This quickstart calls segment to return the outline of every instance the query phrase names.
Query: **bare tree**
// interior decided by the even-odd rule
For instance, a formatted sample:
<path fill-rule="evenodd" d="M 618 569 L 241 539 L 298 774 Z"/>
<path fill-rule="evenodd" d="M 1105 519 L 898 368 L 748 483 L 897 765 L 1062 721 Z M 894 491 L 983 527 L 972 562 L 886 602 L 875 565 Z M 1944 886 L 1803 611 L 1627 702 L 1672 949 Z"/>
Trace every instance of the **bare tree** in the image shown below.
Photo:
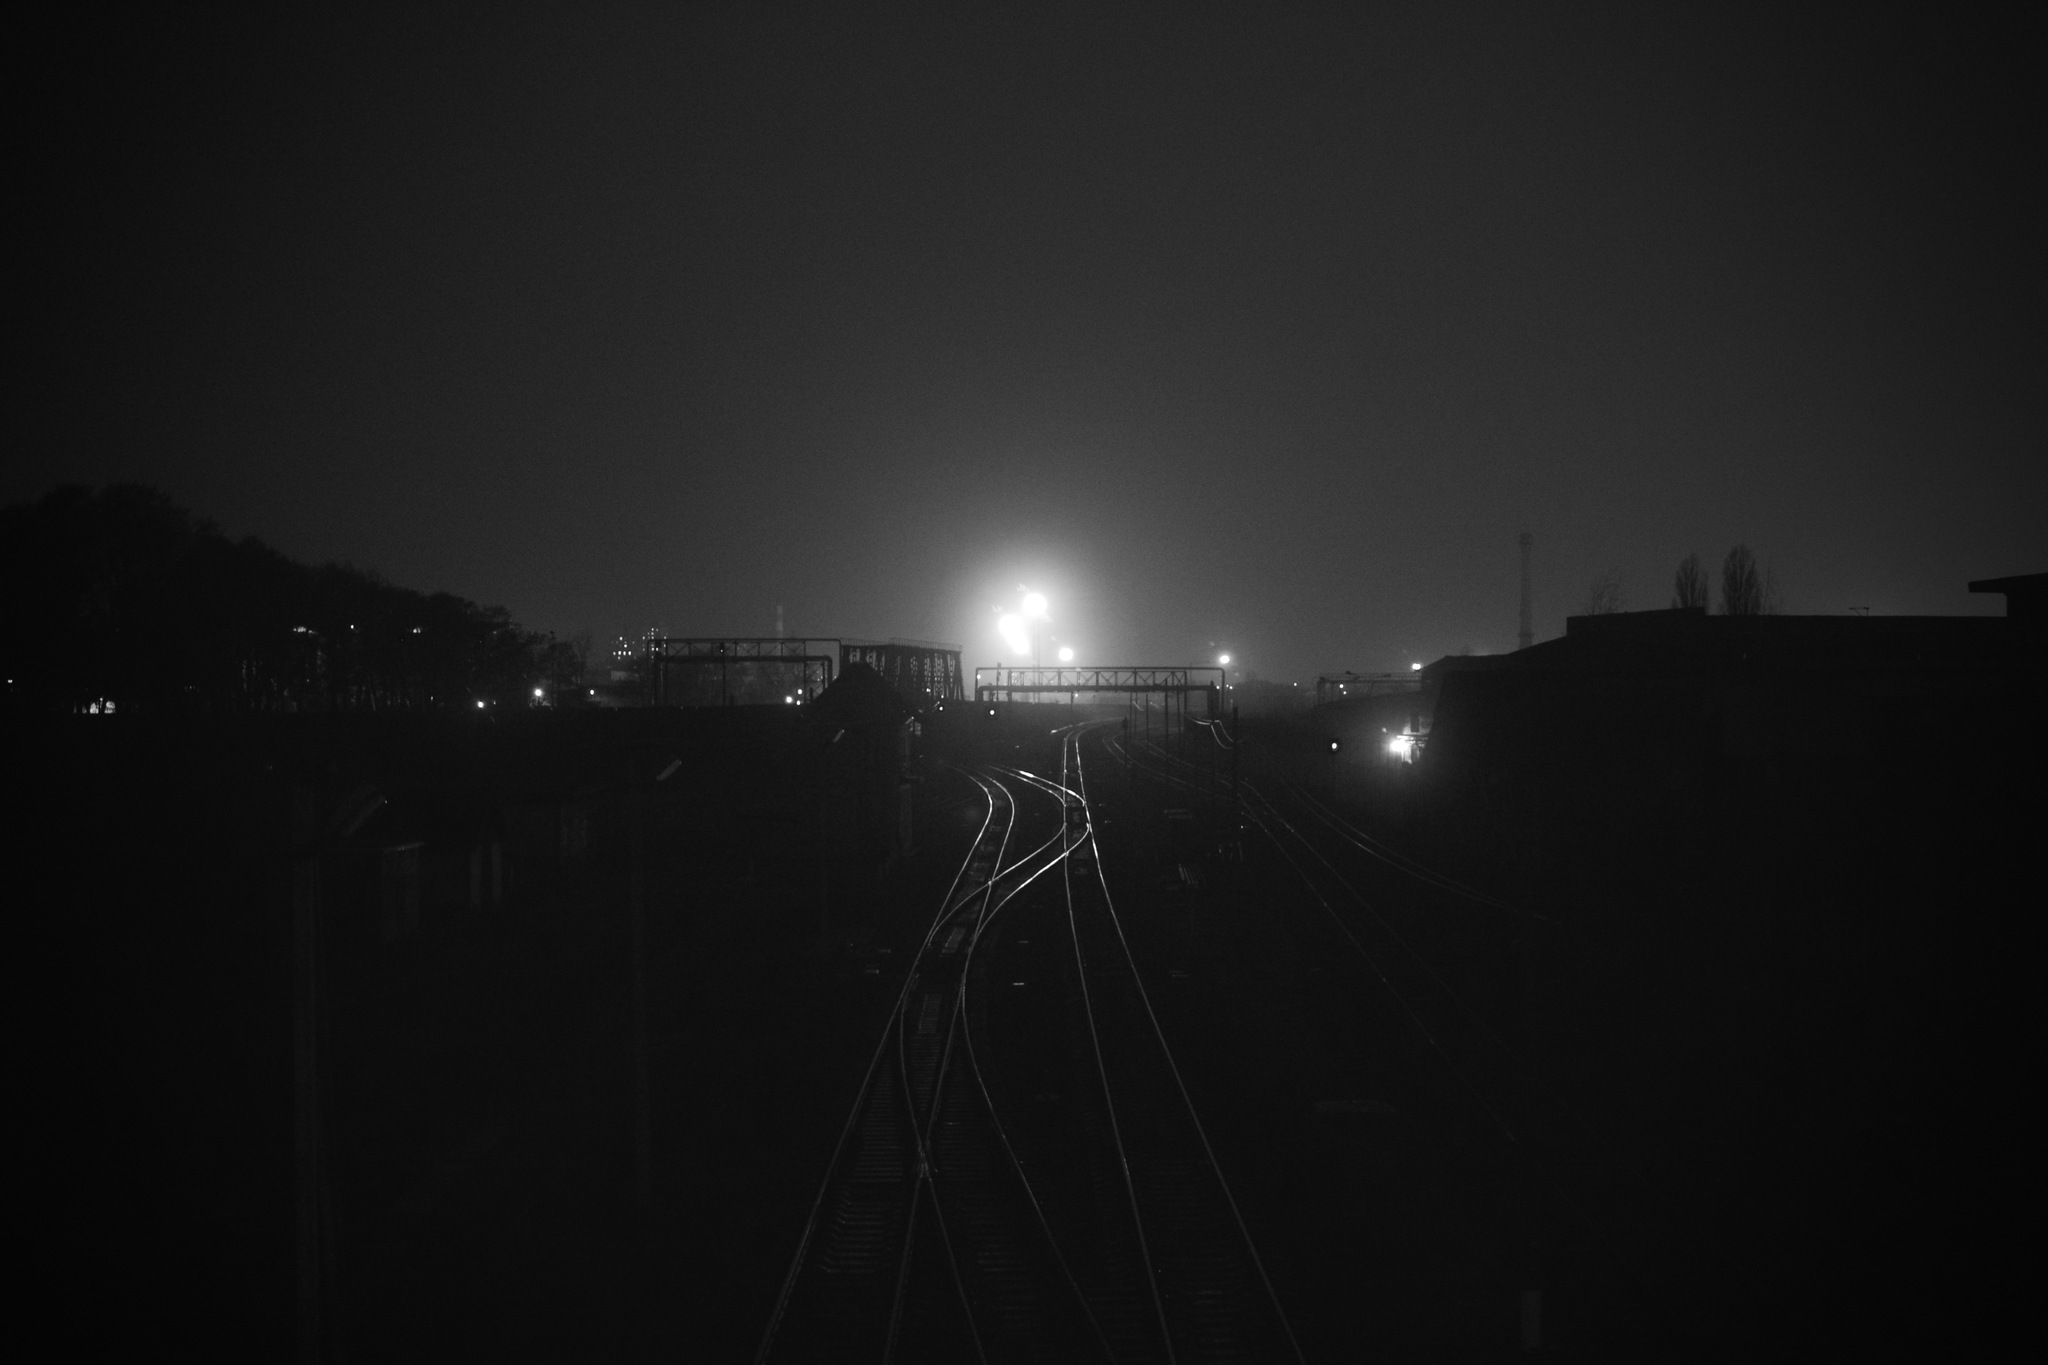
<path fill-rule="evenodd" d="M 1738 544 L 1728 552 L 1721 569 L 1722 614 L 1730 616 L 1755 616 L 1765 614 L 1766 601 L 1763 581 L 1754 556 L 1745 545 Z"/>
<path fill-rule="evenodd" d="M 1595 578 L 1590 587 L 1583 614 L 1588 615 L 1618 614 L 1624 610 L 1624 596 L 1620 574 L 1615 570 L 1608 570 Z"/>
<path fill-rule="evenodd" d="M 1695 608 L 1705 611 L 1710 605 L 1710 585 L 1697 553 L 1689 553 L 1678 566 L 1674 581 L 1674 595 L 1672 603 L 1673 608 Z"/>

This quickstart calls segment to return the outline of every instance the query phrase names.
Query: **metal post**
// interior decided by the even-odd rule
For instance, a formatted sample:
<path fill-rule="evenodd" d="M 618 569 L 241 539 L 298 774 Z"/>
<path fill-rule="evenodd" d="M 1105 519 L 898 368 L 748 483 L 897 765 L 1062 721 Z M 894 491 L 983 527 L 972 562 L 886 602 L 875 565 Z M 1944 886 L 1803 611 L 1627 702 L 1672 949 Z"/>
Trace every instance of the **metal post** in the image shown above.
<path fill-rule="evenodd" d="M 649 1064 L 645 882 L 647 801 L 645 789 L 650 775 L 638 771 L 643 761 L 635 760 L 629 773 L 630 839 L 629 907 L 631 942 L 631 994 L 634 1089 L 635 1200 L 643 1211 L 651 1202 L 651 1102 Z"/>
<path fill-rule="evenodd" d="M 319 825 L 315 793 L 299 787 L 293 791 L 293 871 L 295 1151 L 298 1359 L 306 1365 L 315 1365 L 324 1357 L 327 1238 L 324 1190 L 325 1178 L 319 1069 L 320 885 L 317 845 Z"/>
<path fill-rule="evenodd" d="M 1240 777 L 1240 757 L 1242 745 L 1241 723 L 1237 706 L 1234 702 L 1231 709 L 1232 748 L 1231 753 L 1231 791 L 1233 814 L 1233 836 L 1235 833 L 1235 823 L 1241 818 Z"/>

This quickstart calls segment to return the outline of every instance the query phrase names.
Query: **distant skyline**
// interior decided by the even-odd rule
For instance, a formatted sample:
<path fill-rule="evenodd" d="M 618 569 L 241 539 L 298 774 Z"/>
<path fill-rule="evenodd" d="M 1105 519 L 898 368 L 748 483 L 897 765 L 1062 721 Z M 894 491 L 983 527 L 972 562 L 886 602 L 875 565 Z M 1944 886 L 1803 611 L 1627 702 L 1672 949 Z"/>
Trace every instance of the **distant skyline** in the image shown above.
<path fill-rule="evenodd" d="M 1082 662 L 1207 662 L 1220 649 L 1279 681 L 1515 646 L 1521 531 L 1533 534 L 1536 636 L 1552 638 L 1609 571 L 1632 609 L 1667 605 L 1678 560 L 1747 544 L 1775 572 L 1788 612 L 1997 614 L 1968 580 L 2048 569 L 2039 95 L 2018 15 L 1412 6 L 1270 12 L 1083 6 L 888 18 L 834 7 L 762 13 L 421 6 L 383 14 L 167 15 L 150 26 L 39 32 L 35 183 L 47 185 L 31 389 L 61 418 L 0 473 L 10 503 L 67 482 L 141 481 L 300 560 L 348 560 L 402 584 L 504 605 L 527 627 L 568 634 L 774 634 L 778 603 L 789 634 L 954 640 L 971 666 L 1003 659 L 993 611 L 1030 583 Z"/>

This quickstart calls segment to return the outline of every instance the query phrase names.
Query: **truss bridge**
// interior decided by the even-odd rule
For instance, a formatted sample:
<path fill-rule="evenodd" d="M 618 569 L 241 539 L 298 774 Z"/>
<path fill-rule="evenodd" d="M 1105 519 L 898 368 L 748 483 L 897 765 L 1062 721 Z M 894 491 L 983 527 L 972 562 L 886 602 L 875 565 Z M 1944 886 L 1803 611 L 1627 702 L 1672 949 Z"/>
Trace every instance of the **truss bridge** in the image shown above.
<path fill-rule="evenodd" d="M 1211 718 L 1221 715 L 1225 671 L 1218 667 L 1188 666 L 1034 667 L 984 667 L 975 669 L 975 698 L 977 702 L 1028 700 L 1055 697 L 1077 700 L 1082 694 L 1161 695 L 1185 712 L 1191 699 L 1197 700 Z"/>
<path fill-rule="evenodd" d="M 850 641 L 833 638 L 727 637 L 656 637 L 646 640 L 648 699 L 652 705 L 689 707 L 706 706 L 805 704 L 815 699 L 849 664 L 860 663 L 874 669 L 913 710 L 964 697 L 959 647 L 934 642 L 895 640 L 886 642 Z"/>

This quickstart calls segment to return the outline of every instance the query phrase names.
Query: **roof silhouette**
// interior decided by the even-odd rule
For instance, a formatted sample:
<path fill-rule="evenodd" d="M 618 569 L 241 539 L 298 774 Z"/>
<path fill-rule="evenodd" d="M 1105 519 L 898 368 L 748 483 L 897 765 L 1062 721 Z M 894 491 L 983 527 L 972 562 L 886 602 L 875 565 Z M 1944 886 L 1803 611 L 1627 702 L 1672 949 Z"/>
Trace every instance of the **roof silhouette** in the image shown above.
<path fill-rule="evenodd" d="M 823 691 L 808 709 L 813 718 L 822 723 L 840 726 L 899 722 L 913 714 L 878 672 L 866 664 L 854 662 L 846 665 L 832 684 Z"/>

